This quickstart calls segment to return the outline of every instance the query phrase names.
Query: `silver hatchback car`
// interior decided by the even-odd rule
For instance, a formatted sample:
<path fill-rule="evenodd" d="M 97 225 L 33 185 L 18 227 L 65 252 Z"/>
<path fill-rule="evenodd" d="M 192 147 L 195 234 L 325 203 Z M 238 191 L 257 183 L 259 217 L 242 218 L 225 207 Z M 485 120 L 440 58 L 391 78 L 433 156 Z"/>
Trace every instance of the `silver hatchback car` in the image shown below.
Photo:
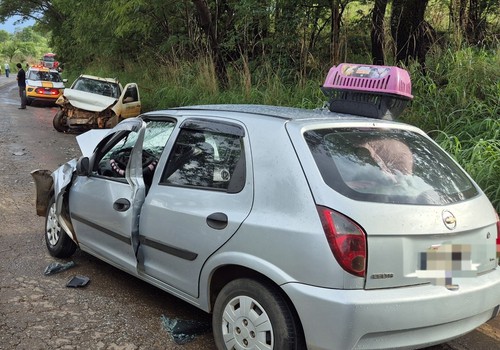
<path fill-rule="evenodd" d="M 52 172 L 37 169 L 33 174 L 37 187 L 37 213 L 46 217 L 45 244 L 52 255 L 59 258 L 69 257 L 77 247 L 212 314 L 213 336 L 219 349 L 366 349 L 415 348 L 441 343 L 469 332 L 498 314 L 500 301 L 500 271 L 496 257 L 496 241 L 500 228 L 498 216 L 483 192 L 452 158 L 418 128 L 397 122 L 336 113 L 326 109 L 311 110 L 255 105 L 216 105 L 177 108 L 149 113 L 124 121 L 111 130 L 93 130 L 77 137 L 84 155 Z"/>

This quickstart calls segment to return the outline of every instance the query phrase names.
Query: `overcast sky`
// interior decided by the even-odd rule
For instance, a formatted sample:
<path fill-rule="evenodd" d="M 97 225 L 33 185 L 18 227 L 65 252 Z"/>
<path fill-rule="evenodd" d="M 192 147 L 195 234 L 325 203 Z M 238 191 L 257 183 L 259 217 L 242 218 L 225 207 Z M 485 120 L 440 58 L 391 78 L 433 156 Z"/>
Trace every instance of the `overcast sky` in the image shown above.
<path fill-rule="evenodd" d="M 14 33 L 15 29 L 22 28 L 33 25 L 34 21 L 32 20 L 26 21 L 20 24 L 15 25 L 14 22 L 20 17 L 11 17 L 9 20 L 4 23 L 0 23 L 0 30 L 4 30 L 10 33 Z"/>

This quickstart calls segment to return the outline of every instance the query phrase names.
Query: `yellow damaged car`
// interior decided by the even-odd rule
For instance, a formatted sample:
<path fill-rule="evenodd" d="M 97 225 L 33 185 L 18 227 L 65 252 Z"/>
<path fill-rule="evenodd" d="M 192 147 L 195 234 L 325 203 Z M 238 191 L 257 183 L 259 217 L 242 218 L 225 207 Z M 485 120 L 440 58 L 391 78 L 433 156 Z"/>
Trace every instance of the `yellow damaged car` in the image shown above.
<path fill-rule="evenodd" d="M 66 79 L 62 79 L 60 74 L 57 70 L 37 65 L 35 65 L 30 67 L 26 73 L 26 90 L 27 104 L 31 105 L 34 101 L 54 104 L 57 99 L 61 96 L 65 88 L 64 83 L 68 81 Z"/>

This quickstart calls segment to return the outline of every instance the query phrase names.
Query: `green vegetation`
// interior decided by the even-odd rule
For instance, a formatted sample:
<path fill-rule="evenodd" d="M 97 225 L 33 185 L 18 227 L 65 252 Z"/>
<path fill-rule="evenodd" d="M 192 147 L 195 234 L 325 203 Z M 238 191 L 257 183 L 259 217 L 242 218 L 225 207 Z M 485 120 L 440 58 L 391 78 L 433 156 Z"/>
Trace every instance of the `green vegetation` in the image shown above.
<path fill-rule="evenodd" d="M 138 82 L 145 111 L 183 105 L 221 103 L 256 103 L 314 108 L 322 106 L 325 99 L 319 89 L 331 65 L 342 62 L 370 63 L 374 61 L 407 66 L 412 78 L 414 100 L 401 119 L 425 130 L 459 162 L 479 184 L 500 213 L 500 15 L 500 2 L 488 0 L 397 0 L 385 1 L 321 0 L 313 3 L 305 0 L 190 0 L 170 2 L 159 0 L 115 0 L 59 1 L 32 0 L 30 5 L 14 0 L 0 1 L 0 19 L 13 15 L 37 18 L 36 34 L 44 33 L 51 38 L 50 43 L 64 65 L 66 77 L 70 82 L 80 73 L 117 77 L 124 83 Z M 426 20 L 414 23 L 416 11 Z M 374 27 L 378 30 L 375 41 L 370 32 Z M 1 47 L 7 47 L 6 42 L 0 33 Z M 23 60 L 23 53 L 19 50 L 15 59 Z M 379 23 L 372 15 L 380 10 Z M 37 38 L 42 48 L 45 39 Z"/>
<path fill-rule="evenodd" d="M 492 50 L 478 50 L 468 48 L 453 52 L 448 51 L 430 56 L 428 73 L 425 77 L 414 66 L 411 73 L 413 86 L 414 101 L 402 118 L 405 121 L 418 126 L 430 134 L 445 150 L 449 152 L 476 181 L 494 204 L 496 210 L 500 213 L 500 49 Z"/>
<path fill-rule="evenodd" d="M 1 63 L 6 62 L 11 63 L 11 70 L 13 70 L 13 63 L 26 62 L 33 64 L 38 63 L 43 54 L 50 51 L 49 47 L 48 40 L 44 35 L 35 31 L 31 26 L 11 34 L 4 30 L 0 30 L 0 57 Z"/>

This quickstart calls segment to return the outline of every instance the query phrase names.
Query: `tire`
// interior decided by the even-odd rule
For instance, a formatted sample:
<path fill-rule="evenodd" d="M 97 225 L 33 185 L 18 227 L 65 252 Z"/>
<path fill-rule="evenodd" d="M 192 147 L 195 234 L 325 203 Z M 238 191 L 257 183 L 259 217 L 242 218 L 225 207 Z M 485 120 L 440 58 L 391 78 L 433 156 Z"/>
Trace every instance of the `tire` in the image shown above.
<path fill-rule="evenodd" d="M 45 224 L 45 240 L 47 248 L 50 254 L 57 258 L 66 258 L 71 256 L 76 251 L 77 247 L 76 243 L 72 240 L 62 228 L 56 215 L 56 204 L 53 196 L 50 201 L 47 210 Z"/>
<path fill-rule="evenodd" d="M 250 279 L 237 279 L 227 284 L 218 295 L 214 307 L 212 321 L 213 332 L 215 343 L 218 349 L 250 349 L 298 350 L 305 348 L 301 328 L 283 295 L 277 288 L 270 284 L 260 282 Z M 255 323 L 258 319 L 259 323 L 258 330 Z"/>
<path fill-rule="evenodd" d="M 66 124 L 66 117 L 63 111 L 64 110 L 59 110 L 54 117 L 53 121 L 53 125 L 55 129 L 59 132 L 65 132 L 69 129 L 68 128 Z"/>
<path fill-rule="evenodd" d="M 33 101 L 33 99 L 29 98 L 26 99 L 26 104 L 29 106 L 31 106 Z"/>
<path fill-rule="evenodd" d="M 105 128 L 112 128 L 114 127 L 124 119 L 119 116 L 113 115 L 114 116 L 110 118 L 106 121 L 105 126 Z"/>

